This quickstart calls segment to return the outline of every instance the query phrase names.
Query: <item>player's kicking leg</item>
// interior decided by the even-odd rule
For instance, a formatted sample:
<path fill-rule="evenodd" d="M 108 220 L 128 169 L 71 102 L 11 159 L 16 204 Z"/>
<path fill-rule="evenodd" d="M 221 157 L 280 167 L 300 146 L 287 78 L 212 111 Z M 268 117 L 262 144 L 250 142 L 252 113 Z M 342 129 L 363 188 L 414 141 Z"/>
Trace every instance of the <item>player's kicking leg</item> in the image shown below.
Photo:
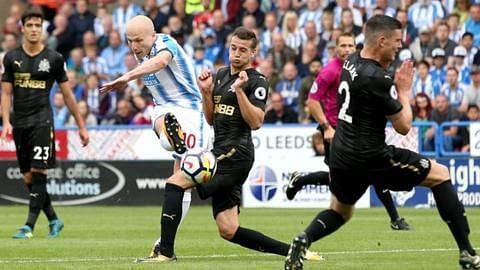
<path fill-rule="evenodd" d="M 288 183 L 286 191 L 286 195 L 289 200 L 291 200 L 295 197 L 296 193 L 302 189 L 306 185 L 329 185 L 329 173 L 324 171 L 320 171 L 312 173 L 306 174 L 302 174 L 296 171 L 289 174 Z"/>

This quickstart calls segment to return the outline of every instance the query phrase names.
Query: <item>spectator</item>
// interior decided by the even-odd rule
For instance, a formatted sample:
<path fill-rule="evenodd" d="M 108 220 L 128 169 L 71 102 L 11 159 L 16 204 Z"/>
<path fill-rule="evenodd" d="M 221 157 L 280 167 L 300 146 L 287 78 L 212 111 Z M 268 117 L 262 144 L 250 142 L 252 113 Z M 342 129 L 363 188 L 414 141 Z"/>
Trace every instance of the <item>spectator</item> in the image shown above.
<path fill-rule="evenodd" d="M 302 44 L 300 47 L 300 53 L 302 53 L 305 48 L 305 44 L 308 42 L 312 42 L 315 44 L 317 51 L 318 56 L 320 56 L 324 49 L 326 45 L 326 41 L 322 39 L 320 35 L 317 32 L 316 26 L 315 22 L 311 21 L 307 21 L 304 26 L 303 31 L 302 40 Z"/>
<path fill-rule="evenodd" d="M 91 47 L 92 46 L 96 46 L 97 42 L 95 35 L 93 31 L 88 31 L 83 34 L 83 48 Z"/>
<path fill-rule="evenodd" d="M 291 10 L 291 0 L 277 0 L 276 3 L 276 9 L 273 10 L 276 12 L 277 24 L 280 27 L 282 27 L 282 24 L 284 20 L 284 16 L 287 12 Z"/>
<path fill-rule="evenodd" d="M 223 45 L 218 43 L 217 42 L 216 35 L 214 30 L 210 28 L 206 28 L 203 32 L 202 35 L 202 39 L 204 44 L 205 52 L 205 58 L 211 62 L 215 64 L 216 62 L 220 60 L 220 56 L 222 55 Z"/>
<path fill-rule="evenodd" d="M 113 25 L 113 20 L 111 15 L 107 14 L 101 19 L 103 35 L 97 36 L 98 37 L 96 43 L 100 50 L 103 51 L 104 48 L 108 47 L 109 43 L 109 35 L 113 30 L 114 32 Z"/>
<path fill-rule="evenodd" d="M 462 32 L 466 32 L 475 33 L 474 36 L 473 45 L 478 48 L 480 45 L 480 34 L 480 4 L 477 3 L 472 5 L 469 10 L 469 17 L 466 21 L 462 30 Z"/>
<path fill-rule="evenodd" d="M 120 33 L 120 37 L 121 36 L 123 40 L 125 36 L 125 26 L 128 21 L 135 16 L 143 14 L 142 8 L 130 0 L 118 0 L 117 3 L 118 6 L 114 9 L 113 13 L 113 21 L 114 29 Z"/>
<path fill-rule="evenodd" d="M 431 121 L 435 122 L 439 125 L 445 122 L 450 121 L 459 121 L 460 115 L 457 110 L 451 107 L 448 101 L 448 97 L 442 95 L 438 95 L 435 99 L 435 108 L 432 112 L 432 116 Z M 443 149 L 446 151 L 452 151 L 457 148 L 461 146 L 462 140 L 458 135 L 458 126 L 451 126 L 443 129 Z M 435 149 L 434 142 L 435 128 L 432 127 L 427 130 L 425 138 L 424 150 L 428 151 L 432 151 Z"/>
<path fill-rule="evenodd" d="M 460 46 L 457 46 L 454 51 L 454 61 L 453 66 L 459 71 L 459 75 L 458 79 L 460 83 L 466 85 L 470 84 L 470 67 L 465 64 L 465 59 L 467 55 L 467 51 L 464 47 Z"/>
<path fill-rule="evenodd" d="M 262 74 L 264 75 L 267 80 L 269 87 L 270 87 L 269 92 L 271 94 L 272 90 L 278 82 L 279 80 L 279 76 L 278 72 L 276 72 L 274 68 L 271 60 L 267 58 L 259 62 L 258 71 Z"/>
<path fill-rule="evenodd" d="M 327 41 L 331 40 L 331 36 L 334 29 L 334 21 L 333 12 L 329 10 L 325 10 L 323 13 L 322 18 L 322 27 L 321 38 L 326 41 Z"/>
<path fill-rule="evenodd" d="M 157 5 L 157 0 L 146 0 L 144 4 L 145 15 L 149 17 L 152 21 L 154 25 L 155 32 L 160 33 L 162 28 L 167 25 L 168 21 L 168 15 L 161 12 L 158 6 Z"/>
<path fill-rule="evenodd" d="M 334 27 L 339 27 L 340 25 L 341 19 L 341 15 L 343 10 L 348 8 L 351 9 L 353 16 L 353 20 L 354 24 L 361 27 L 363 24 L 363 20 L 361 12 L 357 9 L 350 6 L 349 0 L 338 0 L 336 1 L 337 5 L 333 10 L 334 18 Z"/>
<path fill-rule="evenodd" d="M 366 15 L 367 19 L 368 19 L 374 15 L 374 10 L 381 10 L 383 15 L 386 15 L 391 17 L 395 17 L 396 13 L 395 9 L 389 6 L 388 4 L 388 0 L 377 0 L 376 3 L 376 5 L 372 5 L 366 9 L 367 17 Z"/>
<path fill-rule="evenodd" d="M 70 56 L 67 62 L 67 68 L 68 70 L 72 70 L 76 72 L 77 76 L 82 77 L 85 75 L 85 71 L 83 68 L 83 63 L 82 61 L 84 57 L 84 52 L 82 48 L 75 48 L 70 52 Z"/>
<path fill-rule="evenodd" d="M 464 32 L 462 32 L 459 26 L 460 20 L 460 16 L 456 13 L 452 13 L 454 14 L 449 14 L 447 18 L 447 23 L 449 27 L 449 39 L 453 41 L 458 44 L 458 43 L 461 39 L 462 35 Z"/>
<path fill-rule="evenodd" d="M 103 19 L 107 16 L 111 16 L 104 5 L 101 5 L 97 6 L 97 11 L 96 16 L 94 20 L 94 33 L 97 38 L 106 34 L 105 29 L 103 25 Z"/>
<path fill-rule="evenodd" d="M 358 26 L 353 23 L 353 14 L 351 9 L 350 8 L 346 8 L 342 10 L 341 16 L 341 20 L 338 29 L 339 27 L 342 32 L 351 33 L 356 37 L 362 32 L 362 27 Z"/>
<path fill-rule="evenodd" d="M 224 44 L 227 42 L 227 38 L 228 34 L 232 32 L 232 30 L 230 26 L 225 24 L 224 16 L 221 10 L 219 9 L 218 9 L 213 12 L 212 19 L 212 23 L 211 27 L 215 32 L 217 39 L 217 40 L 220 44 Z M 267 26 L 267 22 L 265 22 L 266 28 Z"/>
<path fill-rule="evenodd" d="M 69 115 L 69 111 L 64 101 L 63 94 L 60 92 L 55 92 L 52 104 L 52 110 L 53 114 L 54 126 L 55 128 L 59 128 L 64 127 Z"/>
<path fill-rule="evenodd" d="M 265 16 L 264 12 L 260 9 L 259 0 L 246 0 L 243 2 L 242 9 L 239 17 L 237 18 L 243 18 L 249 15 L 252 15 L 255 19 L 257 25 L 264 25 L 264 20 Z"/>
<path fill-rule="evenodd" d="M 277 72 L 281 70 L 283 70 L 282 69 L 286 62 L 294 62 L 296 56 L 295 51 L 291 48 L 286 46 L 285 41 L 282 34 L 280 33 L 274 33 L 272 39 L 273 43 L 273 47 L 270 49 L 268 54 L 271 59 L 272 59 L 274 67 Z"/>
<path fill-rule="evenodd" d="M 444 84 L 446 76 L 446 57 L 445 52 L 443 49 L 439 48 L 435 48 L 432 52 L 432 62 L 433 64 L 429 72 L 431 76 L 433 85 L 434 87 L 435 93 L 439 93 L 441 86 Z"/>
<path fill-rule="evenodd" d="M 74 47 L 74 41 L 75 37 L 68 24 L 68 20 L 65 16 L 61 14 L 57 14 L 54 18 L 54 22 L 55 28 L 47 40 L 48 46 L 50 48 L 57 51 L 62 54 L 65 60 L 68 59 L 69 53 Z"/>
<path fill-rule="evenodd" d="M 467 88 L 464 94 L 464 98 L 463 99 L 462 104 L 459 109 L 460 112 L 466 112 L 467 109 L 469 105 L 471 105 L 475 104 L 480 106 L 480 67 L 478 66 L 472 66 L 471 73 L 471 83 Z"/>
<path fill-rule="evenodd" d="M 118 31 L 113 30 L 109 35 L 109 46 L 104 49 L 101 53 L 100 57 L 105 59 L 107 68 L 106 72 L 109 78 L 114 78 L 126 72 L 126 68 L 124 64 L 124 59 L 129 51 L 128 47 L 122 41 L 120 35 Z"/>
<path fill-rule="evenodd" d="M 319 0 L 306 0 L 306 8 L 300 12 L 300 14 L 298 22 L 299 28 L 301 29 L 305 28 L 306 23 L 310 21 L 314 23 L 315 24 L 316 34 L 320 34 L 322 31 L 322 9 Z"/>
<path fill-rule="evenodd" d="M 69 21 L 69 25 L 72 29 L 74 37 L 74 43 L 76 47 L 85 45 L 82 38 L 85 32 L 90 31 L 94 32 L 94 25 L 95 15 L 88 10 L 88 0 L 78 0 L 76 3 L 76 9 L 75 7 L 76 12 L 70 17 Z"/>
<path fill-rule="evenodd" d="M 203 47 L 204 46 L 199 45 L 195 47 L 194 55 L 193 60 L 194 58 L 194 63 L 193 61 L 196 77 L 200 76 L 201 73 L 206 70 L 210 70 L 212 73 L 216 73 L 215 72 L 214 64 L 209 60 L 205 58 L 205 51 Z"/>
<path fill-rule="evenodd" d="M 299 52 L 299 48 L 301 44 L 302 40 L 300 31 L 298 25 L 298 18 L 295 12 L 293 11 L 289 11 L 284 15 L 284 19 L 282 23 L 282 27 L 281 32 L 283 35 L 285 42 L 286 46 L 287 46 L 293 49 L 297 53 Z"/>
<path fill-rule="evenodd" d="M 424 93 L 418 93 L 415 97 L 414 101 L 415 100 L 413 108 L 413 113 L 414 121 L 421 122 L 430 121 L 433 108 L 432 109 L 432 105 L 430 97 Z M 428 128 L 426 127 L 421 127 L 420 130 L 421 130 L 420 134 L 422 135 L 421 138 L 424 138 L 426 132 Z"/>
<path fill-rule="evenodd" d="M 66 74 L 68 79 L 68 84 L 74 95 L 76 100 L 78 101 L 84 99 L 84 98 L 86 94 L 85 92 L 85 88 L 83 84 L 79 83 L 79 79 L 77 73 L 73 70 L 67 70 Z"/>
<path fill-rule="evenodd" d="M 96 117 L 99 123 L 109 112 L 115 111 L 115 107 L 113 106 L 114 102 L 113 94 L 109 93 L 104 95 L 100 95 L 99 88 L 99 80 L 96 74 L 89 74 L 86 79 L 86 92 L 85 99 L 90 110 Z"/>
<path fill-rule="evenodd" d="M 459 75 L 458 70 L 454 67 L 448 67 L 446 75 L 446 82 L 442 87 L 440 93 L 448 98 L 450 106 L 451 106 L 455 109 L 459 108 L 463 99 L 464 93 L 466 89 L 464 85 L 459 83 L 458 79 Z"/>
<path fill-rule="evenodd" d="M 282 78 L 275 87 L 275 91 L 281 94 L 285 105 L 287 107 L 298 113 L 299 109 L 298 102 L 298 98 L 301 85 L 301 80 L 298 74 L 295 64 L 291 62 L 287 62 L 283 68 Z"/>
<path fill-rule="evenodd" d="M 15 35 L 10 33 L 6 34 L 4 34 L 3 39 L 1 44 L 0 61 L 0 75 L 3 74 L 4 70 L 3 63 L 3 59 L 6 53 L 11 50 L 17 47 L 17 39 Z"/>
<path fill-rule="evenodd" d="M 102 124 L 117 125 L 128 125 L 132 124 L 132 121 L 135 114 L 132 105 L 129 100 L 124 99 L 120 99 L 117 104 L 117 109 L 115 113 L 113 114 L 108 115 L 102 122 Z"/>
<path fill-rule="evenodd" d="M 21 32 L 20 31 L 20 25 L 18 24 L 18 20 L 14 17 L 10 16 L 6 18 L 4 22 L 3 34 L 14 34 L 15 36 L 19 36 Z"/>
<path fill-rule="evenodd" d="M 463 26 L 469 17 L 470 4 L 471 0 L 456 0 L 456 6 L 451 13 L 454 13 L 459 14 L 460 18 L 460 25 Z"/>
<path fill-rule="evenodd" d="M 104 58 L 97 56 L 97 53 L 98 49 L 95 44 L 94 46 L 89 46 L 85 48 L 85 52 L 86 56 L 82 59 L 83 69 L 87 75 L 92 74 L 96 74 L 101 81 L 103 80 L 107 80 L 109 79 L 107 62 Z"/>
<path fill-rule="evenodd" d="M 98 124 L 97 119 L 90 111 L 88 105 L 84 100 L 80 100 L 79 102 L 78 100 L 78 108 L 80 115 L 83 119 L 85 123 L 86 126 L 95 126 Z M 68 121 L 66 125 L 69 126 L 75 126 L 75 120 L 73 116 L 70 116 Z"/>
<path fill-rule="evenodd" d="M 470 66 L 475 63 L 474 62 L 475 55 L 477 54 L 478 50 L 478 48 L 473 46 L 473 34 L 469 32 L 465 32 L 462 36 L 462 38 L 460 42 L 460 45 L 464 47 L 467 51 L 467 56 L 466 56 L 464 61 L 466 66 Z M 480 64 L 480 56 L 479 54 L 478 64 Z"/>
<path fill-rule="evenodd" d="M 396 13 L 395 18 L 401 23 L 402 27 L 402 42 L 404 46 L 409 47 L 418 36 L 418 28 L 414 27 L 412 23 L 408 21 L 408 16 L 406 11 L 402 9 L 399 9 Z"/>
<path fill-rule="evenodd" d="M 431 38 L 431 32 L 429 28 L 425 26 L 425 27 L 420 28 L 419 35 L 419 36 L 415 38 L 413 42 L 409 47 L 409 48 L 412 52 L 414 56 L 416 61 L 421 61 L 419 60 L 427 59 L 426 58 L 428 54 L 428 47 L 430 46 Z"/>
<path fill-rule="evenodd" d="M 311 117 L 309 111 L 307 111 L 307 107 L 305 105 L 311 88 L 318 74 L 322 68 L 322 64 L 321 59 L 315 58 L 310 61 L 309 66 L 309 71 L 308 75 L 303 78 L 301 82 L 301 85 L 299 93 L 299 122 L 303 123 L 310 122 Z"/>
<path fill-rule="evenodd" d="M 296 112 L 287 106 L 285 106 L 281 93 L 273 92 L 270 97 L 271 107 L 265 114 L 264 123 L 275 124 L 279 125 L 285 123 L 298 123 L 298 116 Z"/>
<path fill-rule="evenodd" d="M 148 104 L 144 97 L 140 95 L 134 95 L 133 98 L 133 103 L 135 107 L 136 111 L 136 112 L 132 120 L 133 125 L 134 124 L 139 125 L 151 124 L 151 117 L 153 112 L 153 108 L 154 108 L 152 104 Z"/>
<path fill-rule="evenodd" d="M 241 22 L 241 26 L 242 26 L 248 29 L 248 30 L 255 31 L 257 30 L 257 25 L 255 17 L 252 15 L 246 15 L 246 16 L 242 18 Z"/>
<path fill-rule="evenodd" d="M 259 38 L 260 42 L 260 49 L 259 53 L 262 58 L 266 58 L 269 50 L 271 49 L 273 45 L 273 41 L 272 41 L 274 32 L 275 33 L 279 33 L 281 29 L 277 26 L 276 17 L 276 16 L 274 12 L 270 12 L 265 15 L 265 28 L 261 33 Z"/>
<path fill-rule="evenodd" d="M 454 49 L 457 45 L 455 42 L 449 39 L 449 27 L 447 23 L 445 22 L 440 22 L 437 27 L 436 31 L 435 40 L 429 45 L 427 56 L 429 57 L 433 57 L 433 50 L 437 48 L 440 48 L 444 50 L 445 57 L 449 58 L 449 57 L 453 56 L 453 53 Z"/>
<path fill-rule="evenodd" d="M 426 60 L 420 60 L 416 65 L 416 72 L 413 83 L 412 88 L 412 95 L 413 93 L 412 100 L 418 93 L 423 93 L 431 99 L 433 99 L 436 95 L 435 89 L 433 83 L 431 76 L 429 73 L 430 65 Z"/>
<path fill-rule="evenodd" d="M 440 1 L 434 0 L 418 0 L 408 8 L 408 17 L 409 21 L 413 23 L 416 28 L 427 27 L 431 28 L 438 21 L 443 19 L 445 15 L 443 9 L 442 5 Z"/>
<path fill-rule="evenodd" d="M 480 110 L 478 105 L 474 104 L 468 106 L 466 114 L 461 120 L 464 121 L 476 122 L 480 121 Z M 470 133 L 469 126 L 467 126 L 459 129 L 459 136 L 463 139 L 461 151 L 464 152 L 469 152 L 470 150 Z"/>
<path fill-rule="evenodd" d="M 317 48 L 314 42 L 309 41 L 304 44 L 304 49 L 303 49 L 301 54 L 299 57 L 298 63 L 297 65 L 298 75 L 300 78 L 304 78 L 305 76 L 309 75 L 310 72 L 309 67 L 310 64 L 314 59 L 319 58 L 319 54 L 317 50 Z"/>

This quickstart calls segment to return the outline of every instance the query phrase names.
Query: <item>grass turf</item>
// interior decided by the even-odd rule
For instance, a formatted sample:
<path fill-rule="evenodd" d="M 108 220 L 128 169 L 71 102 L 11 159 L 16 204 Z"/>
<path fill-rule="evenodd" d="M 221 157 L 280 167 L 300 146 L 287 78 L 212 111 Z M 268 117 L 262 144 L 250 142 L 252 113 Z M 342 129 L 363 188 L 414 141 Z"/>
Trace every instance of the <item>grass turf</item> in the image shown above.
<path fill-rule="evenodd" d="M 65 222 L 65 228 L 59 239 L 47 239 L 48 225 L 43 214 L 39 219 L 32 240 L 15 240 L 10 238 L 25 220 L 27 208 L 23 206 L 1 206 L 0 211 L 0 269 L 16 270 L 29 269 L 166 269 L 283 269 L 283 257 L 254 252 L 240 247 L 223 240 L 219 237 L 209 207 L 192 207 L 177 236 L 176 251 L 178 262 L 166 264 L 133 264 L 134 258 L 148 255 L 151 246 L 159 234 L 159 221 L 160 207 L 56 207 L 58 214 Z M 455 243 L 446 226 L 440 219 L 435 209 L 399 209 L 400 214 L 414 227 L 416 231 L 404 232 L 392 231 L 389 227 L 389 221 L 385 210 L 381 208 L 358 209 L 353 219 L 335 234 L 313 244 L 312 249 L 324 255 L 325 260 L 320 262 L 305 262 L 305 269 L 322 269 L 415 270 L 443 270 L 458 269 L 458 254 Z M 272 237 L 288 242 L 310 222 L 319 210 L 313 209 L 242 209 L 241 220 L 242 226 L 258 230 Z M 480 209 L 468 209 L 472 243 L 480 245 L 480 233 L 478 229 L 480 225 Z"/>

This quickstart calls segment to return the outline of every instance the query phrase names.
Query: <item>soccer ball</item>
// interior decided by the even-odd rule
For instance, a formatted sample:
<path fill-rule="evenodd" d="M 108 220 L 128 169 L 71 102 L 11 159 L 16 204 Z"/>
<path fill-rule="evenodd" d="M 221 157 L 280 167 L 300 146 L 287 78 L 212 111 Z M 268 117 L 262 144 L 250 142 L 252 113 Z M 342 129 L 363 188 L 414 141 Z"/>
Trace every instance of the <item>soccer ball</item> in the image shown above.
<path fill-rule="evenodd" d="M 217 166 L 216 158 L 210 151 L 204 150 L 187 150 L 187 151 L 182 158 L 180 166 L 183 173 L 188 180 L 190 180 L 196 184 L 199 184 L 210 181 L 213 177 L 215 173 Z"/>

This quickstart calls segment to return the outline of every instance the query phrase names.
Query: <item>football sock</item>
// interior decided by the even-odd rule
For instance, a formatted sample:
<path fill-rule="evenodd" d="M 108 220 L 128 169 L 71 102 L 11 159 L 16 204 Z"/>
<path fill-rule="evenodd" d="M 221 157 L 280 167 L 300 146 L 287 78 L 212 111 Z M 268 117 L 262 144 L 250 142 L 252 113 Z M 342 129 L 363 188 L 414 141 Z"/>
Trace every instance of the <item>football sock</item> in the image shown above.
<path fill-rule="evenodd" d="M 58 218 L 51 202 L 51 200 L 49 195 L 47 192 L 45 203 L 43 207 L 43 210 L 48 220 L 50 221 L 58 219 Z"/>
<path fill-rule="evenodd" d="M 161 234 L 160 253 L 165 256 L 170 257 L 174 256 L 174 243 L 177 230 L 181 219 L 182 213 L 182 202 L 184 195 L 184 190 L 180 187 L 171 183 L 167 183 L 165 187 L 165 194 L 161 218 Z"/>
<path fill-rule="evenodd" d="M 389 190 L 384 190 L 378 186 L 374 186 L 377 196 L 383 204 L 392 222 L 397 220 L 399 217 L 396 207 L 392 199 L 392 198 L 391 194 Z"/>
<path fill-rule="evenodd" d="M 319 172 L 315 172 L 300 176 L 296 182 L 296 186 L 315 185 L 329 185 L 329 172 L 321 171 L 317 171 Z"/>
<path fill-rule="evenodd" d="M 26 223 L 33 231 L 37 219 L 39 214 L 45 203 L 47 193 L 46 186 L 46 175 L 38 172 L 32 172 L 32 184 L 31 191 L 29 194 L 29 210 L 28 217 Z"/>
<path fill-rule="evenodd" d="M 450 180 L 448 180 L 432 188 L 432 190 L 437 206 L 437 208 L 441 217 L 447 224 L 460 250 L 467 250 L 472 255 L 476 254 L 470 243 L 468 235 L 469 235 L 470 231 L 464 207 L 460 202 Z"/>
<path fill-rule="evenodd" d="M 191 192 L 184 192 L 182 203 L 182 208 L 181 219 L 179 225 L 180 226 L 183 222 L 188 212 L 190 206 L 191 200 Z"/>
<path fill-rule="evenodd" d="M 342 216 L 333 210 L 328 209 L 319 213 L 311 223 L 306 229 L 305 232 L 309 240 L 311 244 L 312 243 L 332 233 L 342 226 L 345 222 Z"/>
<path fill-rule="evenodd" d="M 244 247 L 262 252 L 272 253 L 277 255 L 286 256 L 288 253 L 289 245 L 269 237 L 257 231 L 245 228 L 239 227 L 232 238 L 229 241 L 240 245 Z"/>
<path fill-rule="evenodd" d="M 27 188 L 29 192 L 29 194 L 32 190 L 32 184 L 26 184 Z"/>

